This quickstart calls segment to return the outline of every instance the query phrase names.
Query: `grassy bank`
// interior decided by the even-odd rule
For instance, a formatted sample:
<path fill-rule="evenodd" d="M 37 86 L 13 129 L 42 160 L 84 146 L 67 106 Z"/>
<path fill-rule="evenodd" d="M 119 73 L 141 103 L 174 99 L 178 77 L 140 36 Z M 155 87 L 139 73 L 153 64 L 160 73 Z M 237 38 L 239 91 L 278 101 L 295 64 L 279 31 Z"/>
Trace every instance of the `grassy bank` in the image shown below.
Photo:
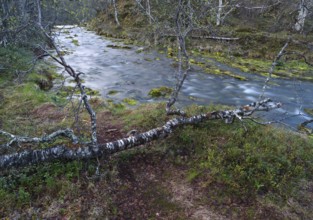
<path fill-rule="evenodd" d="M 13 217 L 19 214 L 22 218 L 37 217 L 41 218 L 58 217 L 80 218 L 97 217 L 121 218 L 126 216 L 130 217 L 158 219 L 157 214 L 164 218 L 178 218 L 185 219 L 191 216 L 196 217 L 196 213 L 203 207 L 209 207 L 214 215 L 232 218 L 280 219 L 289 218 L 301 218 L 308 219 L 312 216 L 313 140 L 290 132 L 248 123 L 248 132 L 238 123 L 227 125 L 220 121 L 210 121 L 193 126 L 186 126 L 177 130 L 168 138 L 131 150 L 119 153 L 110 157 L 100 158 L 100 173 L 96 172 L 98 164 L 97 160 L 66 162 L 58 162 L 5 171 L 1 171 L 0 188 L 1 217 Z M 118 136 L 125 136 L 126 132 L 135 128 L 140 132 L 161 125 L 169 118 L 165 117 L 163 104 L 143 105 L 135 110 L 127 110 L 109 111 L 104 108 L 98 111 L 100 131 L 98 136 L 114 138 L 106 131 L 110 128 Z M 189 115 L 224 108 L 223 106 L 212 106 L 206 107 L 192 106 L 187 109 Z M 186 207 L 188 202 L 193 203 L 191 207 Z M 107 125 L 106 129 L 100 128 Z"/>
<path fill-rule="evenodd" d="M 197 125 L 181 127 L 168 137 L 140 147 L 110 156 L 86 161 L 60 161 L 21 168 L 0 171 L 0 218 L 19 218 L 23 219 L 38 218 L 72 218 L 149 219 L 198 219 L 202 218 L 259 219 L 311 219 L 313 215 L 313 175 L 313 137 L 304 136 L 276 128 L 261 126 L 247 122 L 245 130 L 241 123 L 225 124 L 221 121 L 209 121 Z M 55 73 L 55 69 L 43 62 L 17 80 L 16 70 L 28 70 L 31 66 L 31 54 L 26 50 L 14 48 L 1 49 L 3 68 L 0 77 L 0 128 L 16 134 L 34 136 L 40 136 L 60 128 L 71 127 L 85 142 L 89 137 L 89 116 L 81 109 L 76 101 L 68 102 L 67 97 L 76 93 L 71 87 L 62 87 L 55 89 L 55 80 L 64 80 Z M 114 105 L 112 100 L 104 100 L 95 96 L 89 101 L 97 113 L 98 135 L 99 142 L 103 143 L 125 137 L 128 131 L 135 129 L 140 132 L 162 125 L 170 118 L 165 113 L 165 104 L 142 105 L 136 109 L 128 109 L 123 105 Z M 65 143 L 70 147 L 78 147 L 64 140 L 59 140 L 50 144 L 14 146 L 10 149 L 1 149 L 1 154 L 32 148 L 44 148 L 57 143 Z M 191 106 L 186 109 L 187 115 L 192 115 L 231 107 L 221 106 Z M 162 87 L 151 92 L 150 96 L 166 96 L 169 91 Z M 136 104 L 132 99 L 124 99 L 124 103 L 130 105 Z M 90 91 L 89 95 L 97 95 L 95 91 Z M 79 112 L 79 119 L 75 118 L 75 112 Z"/>

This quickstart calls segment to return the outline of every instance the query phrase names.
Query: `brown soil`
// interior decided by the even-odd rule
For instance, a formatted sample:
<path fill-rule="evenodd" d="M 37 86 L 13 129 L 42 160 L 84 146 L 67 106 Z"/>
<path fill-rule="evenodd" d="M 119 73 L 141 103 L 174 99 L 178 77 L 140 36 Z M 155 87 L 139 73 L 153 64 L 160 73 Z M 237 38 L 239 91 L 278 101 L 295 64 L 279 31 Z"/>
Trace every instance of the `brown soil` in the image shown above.
<path fill-rule="evenodd" d="M 115 186 L 115 192 L 113 196 L 113 201 L 117 211 L 115 219 L 203 219 L 226 219 L 225 217 L 214 212 L 209 206 L 205 205 L 205 195 L 186 180 L 186 170 L 182 167 L 174 166 L 160 155 L 156 157 L 148 154 L 139 155 L 127 162 L 121 161 L 118 165 L 118 178 L 119 180 Z"/>
<path fill-rule="evenodd" d="M 122 131 L 123 127 L 123 125 L 119 122 L 115 118 L 110 112 L 102 112 L 97 114 L 97 124 L 98 142 L 101 144 L 116 140 L 117 140 L 126 136 L 125 132 Z"/>
<path fill-rule="evenodd" d="M 34 109 L 31 113 L 32 116 L 42 122 L 59 122 L 64 119 L 65 115 L 63 110 L 62 109 L 58 109 L 58 107 L 51 103 L 46 103 Z"/>

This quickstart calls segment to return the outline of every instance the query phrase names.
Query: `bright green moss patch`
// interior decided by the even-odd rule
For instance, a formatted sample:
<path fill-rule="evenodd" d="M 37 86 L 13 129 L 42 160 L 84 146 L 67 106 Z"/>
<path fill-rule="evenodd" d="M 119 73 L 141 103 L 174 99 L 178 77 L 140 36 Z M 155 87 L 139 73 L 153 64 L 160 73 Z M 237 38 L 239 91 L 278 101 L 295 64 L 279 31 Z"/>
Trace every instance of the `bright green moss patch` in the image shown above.
<path fill-rule="evenodd" d="M 120 92 L 116 90 L 111 90 L 106 94 L 111 95 L 115 95 Z"/>
<path fill-rule="evenodd" d="M 133 106 L 137 105 L 138 102 L 134 99 L 129 98 L 125 98 L 124 100 L 123 98 L 123 102 L 129 105 Z"/>
<path fill-rule="evenodd" d="M 79 43 L 77 39 L 72 39 L 72 41 L 71 41 L 75 46 L 79 46 Z"/>
<path fill-rule="evenodd" d="M 150 96 L 154 98 L 164 97 L 168 97 L 172 92 L 173 91 L 172 89 L 168 87 L 162 86 L 163 87 L 155 88 L 151 89 L 148 94 Z"/>

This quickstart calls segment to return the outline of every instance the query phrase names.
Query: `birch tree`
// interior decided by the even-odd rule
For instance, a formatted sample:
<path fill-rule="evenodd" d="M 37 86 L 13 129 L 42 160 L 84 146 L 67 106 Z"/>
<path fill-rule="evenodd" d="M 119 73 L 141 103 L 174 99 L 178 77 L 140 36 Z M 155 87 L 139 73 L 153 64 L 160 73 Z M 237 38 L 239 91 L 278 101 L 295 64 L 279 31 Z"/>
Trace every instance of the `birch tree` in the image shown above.
<path fill-rule="evenodd" d="M 116 0 L 112 0 L 113 4 L 114 11 L 114 15 L 115 21 L 118 26 L 120 26 L 120 23 L 118 17 L 118 11 L 116 3 Z"/>
<path fill-rule="evenodd" d="M 298 14 L 294 28 L 297 32 L 302 32 L 304 27 L 305 21 L 308 14 L 308 0 L 301 0 L 299 6 Z"/>
<path fill-rule="evenodd" d="M 216 20 L 216 26 L 220 26 L 221 24 L 221 17 L 223 5 L 223 0 L 219 0 L 218 5 Z"/>

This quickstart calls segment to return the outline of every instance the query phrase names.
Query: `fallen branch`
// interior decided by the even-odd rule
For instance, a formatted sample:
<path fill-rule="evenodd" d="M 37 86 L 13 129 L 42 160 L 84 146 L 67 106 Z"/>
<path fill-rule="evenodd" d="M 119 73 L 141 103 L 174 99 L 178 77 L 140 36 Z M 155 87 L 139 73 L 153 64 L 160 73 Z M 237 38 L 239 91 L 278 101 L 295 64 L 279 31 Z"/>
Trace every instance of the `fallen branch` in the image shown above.
<path fill-rule="evenodd" d="M 311 124 L 312 122 L 313 124 L 313 119 L 309 119 L 311 120 L 306 120 L 306 121 L 300 124 L 299 129 L 300 130 L 304 131 L 308 134 L 313 134 L 313 129 L 308 128 L 307 125 Z"/>
<path fill-rule="evenodd" d="M 69 129 L 64 129 L 66 130 L 59 130 L 52 133 L 48 135 L 46 135 L 42 137 L 36 137 L 32 138 L 30 137 L 26 137 L 14 135 L 8 132 L 1 130 L 0 131 L 0 135 L 2 135 L 7 137 L 11 140 L 7 143 L 2 145 L 0 145 L 0 148 L 8 148 L 12 146 L 13 144 L 30 143 L 43 143 L 50 142 L 61 136 L 66 137 L 72 140 L 73 143 L 76 144 L 78 143 L 78 138 L 74 135 L 73 130 Z"/>
<path fill-rule="evenodd" d="M 207 36 L 195 36 L 191 35 L 191 38 L 201 39 L 205 39 L 218 40 L 229 41 L 233 41 L 240 40 L 240 38 L 223 37 Z"/>
<path fill-rule="evenodd" d="M 229 41 L 233 41 L 240 40 L 240 38 L 236 37 L 226 37 L 210 36 L 205 36 L 207 35 L 200 36 L 194 35 L 190 35 L 191 38 L 198 39 L 205 39 L 218 40 Z M 164 34 L 160 37 L 177 37 L 177 35 L 173 34 Z"/>
<path fill-rule="evenodd" d="M 112 142 L 100 145 L 92 145 L 76 148 L 70 148 L 63 145 L 55 146 L 50 148 L 34 150 L 28 150 L 21 152 L 0 156 L 0 168 L 7 168 L 17 166 L 22 166 L 57 160 L 72 160 L 92 158 L 111 154 L 141 145 L 145 144 L 157 139 L 166 137 L 177 128 L 183 125 L 197 124 L 206 120 L 223 119 L 227 121 L 232 121 L 238 116 L 243 118 L 250 115 L 256 111 L 269 111 L 269 110 L 282 107 L 280 103 L 276 103 L 268 99 L 259 102 L 255 102 L 234 110 L 216 111 L 187 118 L 181 117 L 172 119 L 165 123 L 162 127 L 158 127 L 148 131 Z"/>
<path fill-rule="evenodd" d="M 41 25 L 38 25 L 40 29 L 43 33 L 47 39 L 49 43 L 55 50 L 59 58 L 59 59 L 46 51 L 46 52 L 51 58 L 64 67 L 65 71 L 75 80 L 76 84 L 76 85 L 79 89 L 81 96 L 81 98 L 88 113 L 90 117 L 91 125 L 91 137 L 92 143 L 93 145 L 97 145 L 97 127 L 96 114 L 89 102 L 88 99 L 87 94 L 86 94 L 84 85 L 82 85 L 82 81 L 80 77 L 81 73 L 77 73 L 72 67 L 72 66 L 68 65 L 66 61 L 61 52 L 55 43 L 53 39 L 45 30 Z"/>

